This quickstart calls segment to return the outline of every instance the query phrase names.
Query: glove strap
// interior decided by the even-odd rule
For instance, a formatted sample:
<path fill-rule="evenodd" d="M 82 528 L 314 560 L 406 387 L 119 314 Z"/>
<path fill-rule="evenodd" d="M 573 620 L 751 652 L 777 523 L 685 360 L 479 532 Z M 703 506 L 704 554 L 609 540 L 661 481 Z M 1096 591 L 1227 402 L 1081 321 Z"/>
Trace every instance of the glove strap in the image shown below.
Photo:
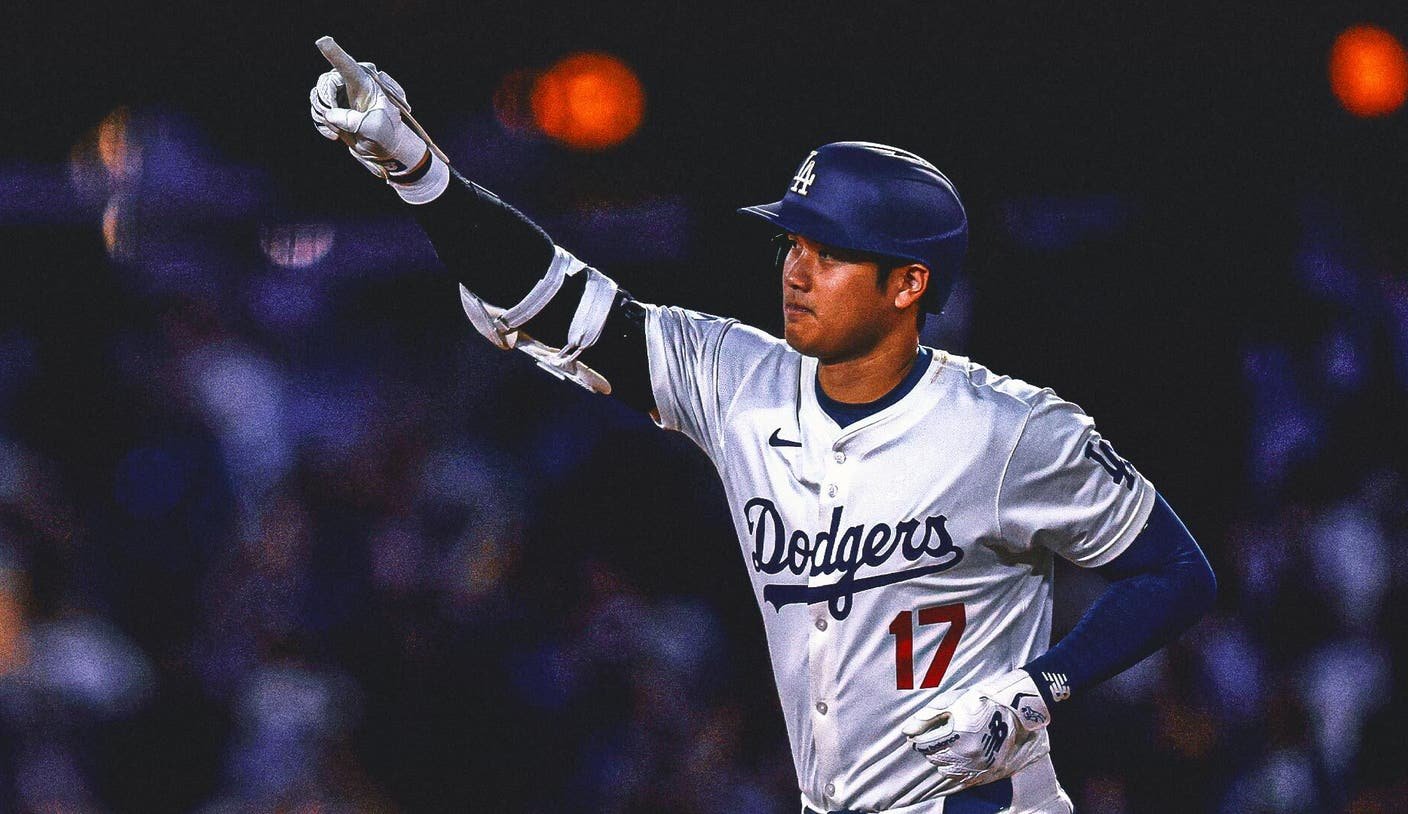
<path fill-rule="evenodd" d="M 391 183 L 401 185 L 412 185 L 421 180 L 431 171 L 433 156 L 428 147 L 419 164 L 413 168 L 401 174 L 390 174 L 387 180 Z"/>
<path fill-rule="evenodd" d="M 1028 731 L 1034 731 L 1045 728 L 1050 722 L 1051 718 L 1049 709 L 1037 686 L 1028 672 L 1018 668 L 993 682 L 994 688 L 989 695 L 992 700 L 1013 710 L 1018 721 Z"/>

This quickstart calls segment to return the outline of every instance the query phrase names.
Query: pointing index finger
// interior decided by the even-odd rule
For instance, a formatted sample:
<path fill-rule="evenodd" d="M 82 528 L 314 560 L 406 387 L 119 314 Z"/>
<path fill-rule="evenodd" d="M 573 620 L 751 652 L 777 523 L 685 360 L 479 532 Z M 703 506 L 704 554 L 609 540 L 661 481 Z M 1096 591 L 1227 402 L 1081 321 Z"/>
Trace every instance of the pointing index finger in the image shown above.
<path fill-rule="evenodd" d="M 344 80 L 348 97 L 354 105 L 365 96 L 370 86 L 370 80 L 360 65 L 329 36 L 322 36 L 315 42 L 317 48 Z"/>

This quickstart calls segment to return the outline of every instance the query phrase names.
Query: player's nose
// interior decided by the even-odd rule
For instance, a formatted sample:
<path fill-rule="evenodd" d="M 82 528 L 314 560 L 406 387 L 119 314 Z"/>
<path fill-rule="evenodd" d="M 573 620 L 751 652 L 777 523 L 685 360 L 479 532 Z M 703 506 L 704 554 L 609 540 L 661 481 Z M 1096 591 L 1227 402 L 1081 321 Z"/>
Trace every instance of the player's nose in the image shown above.
<path fill-rule="evenodd" d="M 792 252 L 784 261 L 782 265 L 782 277 L 784 287 L 802 290 L 807 290 L 812 273 L 807 265 L 807 259 L 802 253 Z"/>

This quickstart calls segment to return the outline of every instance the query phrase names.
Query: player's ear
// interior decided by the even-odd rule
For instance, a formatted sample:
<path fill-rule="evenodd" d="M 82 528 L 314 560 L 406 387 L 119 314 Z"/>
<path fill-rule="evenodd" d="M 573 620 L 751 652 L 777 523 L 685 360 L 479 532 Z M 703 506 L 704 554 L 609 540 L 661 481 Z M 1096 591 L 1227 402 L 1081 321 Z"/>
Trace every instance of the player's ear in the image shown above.
<path fill-rule="evenodd" d="M 922 264 L 911 263 L 895 269 L 891 274 L 891 282 L 894 293 L 894 303 L 897 308 L 902 310 L 919 301 L 927 290 L 929 283 L 930 270 Z"/>

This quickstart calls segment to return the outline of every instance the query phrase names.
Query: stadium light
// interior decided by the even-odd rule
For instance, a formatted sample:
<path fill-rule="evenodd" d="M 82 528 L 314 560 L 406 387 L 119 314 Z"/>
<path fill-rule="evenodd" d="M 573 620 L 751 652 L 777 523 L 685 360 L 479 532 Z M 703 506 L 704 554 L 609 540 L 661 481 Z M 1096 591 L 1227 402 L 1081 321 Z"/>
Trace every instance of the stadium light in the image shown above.
<path fill-rule="evenodd" d="M 617 145 L 635 133 L 643 119 L 645 100 L 643 88 L 635 73 L 619 58 L 605 53 L 589 52 L 569 55 L 538 77 L 531 94 L 531 107 L 535 124 L 546 135 L 572 148 L 586 150 L 602 150 Z"/>
<path fill-rule="evenodd" d="M 1400 108 L 1408 97 L 1408 57 L 1402 44 L 1388 31 L 1372 25 L 1357 25 L 1343 31 L 1334 41 L 1329 62 L 1329 74 L 1331 89 L 1343 107 L 1351 114 L 1360 117 L 1376 117 L 1388 115 Z"/>

